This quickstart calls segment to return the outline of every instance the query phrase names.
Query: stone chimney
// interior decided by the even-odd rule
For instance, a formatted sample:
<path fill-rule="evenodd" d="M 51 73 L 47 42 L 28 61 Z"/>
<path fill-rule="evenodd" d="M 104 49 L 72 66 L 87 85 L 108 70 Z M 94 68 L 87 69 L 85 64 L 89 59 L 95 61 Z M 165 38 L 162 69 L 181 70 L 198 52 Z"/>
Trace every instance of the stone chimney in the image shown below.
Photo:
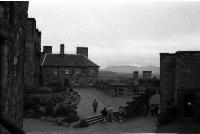
<path fill-rule="evenodd" d="M 64 44 L 60 44 L 60 55 L 64 55 Z"/>
<path fill-rule="evenodd" d="M 133 74 L 133 84 L 136 86 L 140 85 L 139 84 L 139 72 L 138 71 L 134 71 Z"/>
<path fill-rule="evenodd" d="M 43 46 L 43 52 L 46 54 L 52 54 L 52 46 Z"/>
<path fill-rule="evenodd" d="M 88 57 L 88 47 L 77 47 L 77 54 L 81 54 L 87 57 Z"/>
<path fill-rule="evenodd" d="M 152 77 L 152 71 L 143 71 L 143 79 L 151 79 Z"/>

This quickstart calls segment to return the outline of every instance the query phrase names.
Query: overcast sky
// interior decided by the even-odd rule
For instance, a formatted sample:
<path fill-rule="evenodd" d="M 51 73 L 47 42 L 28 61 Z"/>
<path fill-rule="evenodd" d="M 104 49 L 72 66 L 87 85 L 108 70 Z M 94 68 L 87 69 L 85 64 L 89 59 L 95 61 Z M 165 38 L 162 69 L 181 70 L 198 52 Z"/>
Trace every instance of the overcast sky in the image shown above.
<path fill-rule="evenodd" d="M 89 59 L 90 59 L 102 67 L 117 65 L 136 65 L 141 66 L 154 65 L 159 66 L 160 52 L 168 52 L 173 53 L 180 50 L 200 50 L 200 1 L 192 2 L 169 1 L 169 2 L 160 1 L 154 2 L 153 1 L 149 2 L 141 1 L 141 2 L 130 0 L 59 0 L 43 1 L 35 0 L 29 2 L 29 17 L 33 17 L 36 18 L 37 26 L 42 32 L 42 45 L 53 45 L 53 53 L 59 53 L 59 48 L 61 43 L 65 44 L 65 53 L 76 53 L 76 47 L 79 46 L 89 47 Z"/>

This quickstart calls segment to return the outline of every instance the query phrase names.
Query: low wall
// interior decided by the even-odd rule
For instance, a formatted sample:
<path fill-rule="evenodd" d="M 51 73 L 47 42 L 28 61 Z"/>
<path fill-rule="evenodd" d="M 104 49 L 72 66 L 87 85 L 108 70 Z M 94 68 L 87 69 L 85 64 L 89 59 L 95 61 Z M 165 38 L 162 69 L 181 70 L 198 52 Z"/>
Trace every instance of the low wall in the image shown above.
<path fill-rule="evenodd" d="M 134 86 L 122 85 L 117 85 L 101 82 L 97 81 L 96 84 L 96 88 L 105 92 L 110 95 L 114 97 L 115 96 L 130 96 L 134 94 L 136 94 L 140 91 L 139 90 L 138 86 Z"/>

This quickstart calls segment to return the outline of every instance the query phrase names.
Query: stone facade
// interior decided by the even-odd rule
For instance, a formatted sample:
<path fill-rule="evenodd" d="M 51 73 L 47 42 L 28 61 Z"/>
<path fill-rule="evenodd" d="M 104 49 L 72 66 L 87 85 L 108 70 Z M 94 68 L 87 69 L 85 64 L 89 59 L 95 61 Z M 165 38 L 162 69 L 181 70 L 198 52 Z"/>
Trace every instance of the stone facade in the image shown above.
<path fill-rule="evenodd" d="M 174 53 L 176 54 L 161 53 L 160 56 L 160 77 L 161 85 L 160 83 L 161 93 L 161 106 L 162 110 L 164 110 L 170 106 L 172 104 L 176 104 L 178 108 L 178 112 L 180 117 L 188 116 L 193 117 L 198 117 L 200 114 L 200 81 L 199 83 L 200 77 L 200 51 L 183 51 L 179 52 Z"/>
<path fill-rule="evenodd" d="M 46 53 L 43 57 L 41 65 L 42 69 L 42 77 L 44 84 L 52 84 L 57 83 L 60 85 L 67 87 L 87 87 L 94 86 L 97 80 L 97 78 L 99 70 L 99 66 L 94 63 L 90 60 L 86 56 L 79 53 L 75 54 L 64 54 L 64 44 L 61 44 L 60 49 L 61 54 L 54 54 Z M 80 46 L 79 49 L 81 48 Z"/>
<path fill-rule="evenodd" d="M 23 112 L 23 82 L 24 58 L 24 54 L 26 37 L 25 32 L 26 34 L 26 22 L 28 14 L 27 15 L 28 7 L 28 2 L 0 2 L 0 45 L 1 62 L 0 66 L 1 66 L 1 77 L 0 100 L 0 113 L 3 117 L 17 125 L 18 127 L 22 128 L 23 126 L 22 116 Z M 1 134 L 5 134 L 8 132 L 2 128 L 1 127 L 0 132 Z"/>
<path fill-rule="evenodd" d="M 40 80 L 40 62 L 41 54 L 40 56 L 41 46 L 41 33 L 36 27 L 36 20 L 33 18 L 29 18 L 27 19 L 26 34 L 26 40 L 25 53 L 25 57 L 24 74 L 24 80 L 25 88 L 30 88 L 38 85 Z"/>
<path fill-rule="evenodd" d="M 42 69 L 43 77 L 43 81 L 46 83 L 51 84 L 58 83 L 63 86 L 68 87 L 87 87 L 94 86 L 96 82 L 98 73 L 98 67 L 43 67 Z"/>

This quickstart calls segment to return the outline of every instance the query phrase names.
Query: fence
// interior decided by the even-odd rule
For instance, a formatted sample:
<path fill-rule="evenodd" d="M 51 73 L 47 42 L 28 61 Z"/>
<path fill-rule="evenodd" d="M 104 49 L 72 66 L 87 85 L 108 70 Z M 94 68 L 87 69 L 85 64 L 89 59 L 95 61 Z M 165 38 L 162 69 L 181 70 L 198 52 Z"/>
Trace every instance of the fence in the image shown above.
<path fill-rule="evenodd" d="M 138 86 L 128 85 L 118 85 L 110 84 L 102 82 L 97 81 L 96 84 L 96 88 L 103 91 L 112 96 L 130 96 L 134 94 L 138 94 L 139 90 L 139 87 Z"/>

